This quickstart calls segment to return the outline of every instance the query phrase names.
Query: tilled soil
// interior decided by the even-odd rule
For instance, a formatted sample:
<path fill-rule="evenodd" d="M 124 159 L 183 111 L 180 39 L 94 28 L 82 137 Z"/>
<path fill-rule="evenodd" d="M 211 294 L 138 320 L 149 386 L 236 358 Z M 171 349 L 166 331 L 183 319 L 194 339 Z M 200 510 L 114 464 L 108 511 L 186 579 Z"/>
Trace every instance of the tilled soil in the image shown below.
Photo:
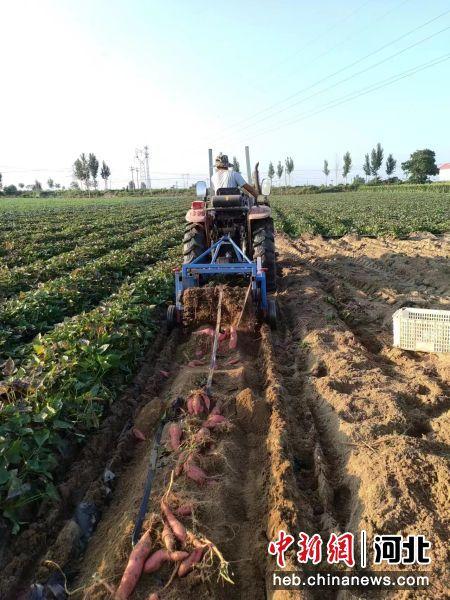
<path fill-rule="evenodd" d="M 213 433 L 214 445 L 198 459 L 211 480 L 201 488 L 181 474 L 172 485 L 172 497 L 195 502 L 194 518 L 181 519 L 196 536 L 212 541 L 228 562 L 234 585 L 222 581 L 215 558 L 183 579 L 176 578 L 160 595 L 161 600 L 193 598 L 241 599 L 338 598 L 447 598 L 450 592 L 446 579 L 450 517 L 449 460 L 450 428 L 449 357 L 442 355 L 406 352 L 392 347 L 392 314 L 401 306 L 449 308 L 448 238 L 418 235 L 416 239 L 400 241 L 351 237 L 331 241 L 309 236 L 294 241 L 277 236 L 279 276 L 277 297 L 280 311 L 279 330 L 253 326 L 253 319 L 244 319 L 239 329 L 237 350 L 228 350 L 226 342 L 221 346 L 211 399 L 220 402 L 231 425 Z M 102 517 L 81 559 L 72 559 L 67 545 L 68 523 L 44 556 L 62 566 L 70 578 L 68 587 L 81 589 L 72 598 L 110 599 L 107 587 L 118 585 L 131 549 L 131 534 L 144 487 L 154 431 L 166 407 L 178 397 L 186 398 L 190 391 L 206 383 L 208 359 L 199 355 L 209 349 L 205 336 L 173 333 L 165 345 L 165 367 L 170 376 L 155 388 L 154 373 L 143 386 L 134 421 L 147 440 L 130 446 L 127 458 L 116 465 L 116 482 L 104 505 Z M 424 591 L 318 591 L 272 592 L 268 576 L 275 566 L 266 546 L 282 529 L 296 536 L 300 531 L 328 538 L 329 533 L 366 530 L 369 541 L 377 534 L 422 534 L 432 542 L 431 565 L 419 568 L 429 572 L 432 588 Z M 148 510 L 159 514 L 159 500 L 167 487 L 175 464 L 174 453 L 162 450 Z M 156 574 L 143 575 L 132 598 L 140 600 L 165 587 L 173 568 L 167 564 Z M 214 326 L 215 291 L 208 290 L 208 311 L 202 314 L 195 296 L 190 303 L 196 328 L 206 324 Z M 25 578 L 37 579 L 49 574 L 36 562 Z M 240 311 L 231 307 L 223 312 L 230 325 Z M 293 551 L 288 558 L 288 569 L 300 571 Z M 243 300 L 242 291 L 235 292 L 237 304 Z"/>

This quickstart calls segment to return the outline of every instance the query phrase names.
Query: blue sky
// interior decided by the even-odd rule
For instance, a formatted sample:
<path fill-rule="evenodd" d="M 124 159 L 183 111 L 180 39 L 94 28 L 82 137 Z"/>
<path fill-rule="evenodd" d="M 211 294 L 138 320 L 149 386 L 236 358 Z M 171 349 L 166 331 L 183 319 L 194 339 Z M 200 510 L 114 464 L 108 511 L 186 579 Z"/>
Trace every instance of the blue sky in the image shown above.
<path fill-rule="evenodd" d="M 343 100 L 450 53 L 450 11 L 450 0 L 351 0 L 345 3 L 324 0 L 320 2 L 231 0 L 224 4 L 199 0 L 39 0 L 18 0 L 1 5 L 0 18 L 3 25 L 0 41 L 1 73 L 4 90 L 0 102 L 1 121 L 0 168 L 5 183 L 31 183 L 36 177 L 44 182 L 49 175 L 66 186 L 70 183 L 71 165 L 79 153 L 92 151 L 111 165 L 113 184 L 124 185 L 129 179 L 135 148 L 146 143 L 150 146 L 152 177 L 162 186 L 182 182 L 181 173 L 189 173 L 192 181 L 207 173 L 207 148 L 237 156 L 243 166 L 245 144 L 250 145 L 252 161 L 260 160 L 262 168 L 292 155 L 295 165 L 294 182 L 321 183 L 323 159 L 328 158 L 333 180 L 336 155 L 341 165 L 343 152 L 350 151 L 354 164 L 353 174 L 359 173 L 365 155 L 378 141 L 401 162 L 416 148 L 430 147 L 436 151 L 438 163 L 450 161 L 450 59 L 348 102 Z"/>

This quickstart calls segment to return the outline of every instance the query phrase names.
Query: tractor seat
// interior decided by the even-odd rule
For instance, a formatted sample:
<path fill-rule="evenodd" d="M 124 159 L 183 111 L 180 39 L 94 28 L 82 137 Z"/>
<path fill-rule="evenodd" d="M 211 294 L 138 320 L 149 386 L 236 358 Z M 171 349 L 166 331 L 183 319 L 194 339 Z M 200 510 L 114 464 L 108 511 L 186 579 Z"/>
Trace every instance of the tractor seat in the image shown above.
<path fill-rule="evenodd" d="M 239 188 L 219 188 L 214 196 L 211 196 L 211 206 L 214 208 L 218 208 L 239 207 L 243 206 L 243 198 L 240 192 Z"/>
<path fill-rule="evenodd" d="M 239 188 L 237 187 L 224 188 L 226 187 L 222 188 L 219 188 L 216 193 L 217 196 L 222 196 L 226 195 L 227 196 L 240 195 L 241 193 Z"/>

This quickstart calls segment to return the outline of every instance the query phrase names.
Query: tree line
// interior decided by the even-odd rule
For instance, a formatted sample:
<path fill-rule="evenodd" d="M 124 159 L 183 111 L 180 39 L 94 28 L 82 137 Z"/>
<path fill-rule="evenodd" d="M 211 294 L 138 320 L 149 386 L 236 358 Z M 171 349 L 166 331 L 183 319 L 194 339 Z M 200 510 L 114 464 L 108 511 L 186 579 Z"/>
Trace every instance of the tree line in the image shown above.
<path fill-rule="evenodd" d="M 410 183 L 426 183 L 431 176 L 440 174 L 435 159 L 435 152 L 429 149 L 424 149 L 413 152 L 408 160 L 400 164 Z M 370 152 L 365 154 L 364 161 L 362 168 L 366 178 L 355 176 L 354 183 L 365 183 L 373 176 L 372 183 L 381 181 L 379 173 L 383 165 L 384 150 L 380 143 L 378 143 Z M 276 173 L 280 183 L 284 171 L 285 177 L 285 184 L 287 185 L 295 165 L 291 156 L 285 159 L 284 166 L 279 160 L 276 171 L 271 161 L 268 167 L 268 176 L 272 181 Z M 397 161 L 390 152 L 387 157 L 385 163 L 385 170 L 387 177 L 387 181 L 392 183 L 400 181 L 398 177 L 393 177 L 397 165 Z M 342 176 L 346 183 L 353 164 L 351 155 L 348 150 L 342 157 Z M 329 161 L 324 159 L 322 171 L 325 176 L 327 186 L 330 173 Z M 337 161 L 335 169 L 336 175 L 339 168 Z"/>
<path fill-rule="evenodd" d="M 76 159 L 73 165 L 73 175 L 80 183 L 84 185 L 86 190 L 90 190 L 91 186 L 95 189 L 97 189 L 98 184 L 97 180 L 99 168 L 99 162 L 95 154 L 91 153 L 87 156 L 83 153 Z M 100 175 L 104 182 L 105 191 L 108 185 L 108 180 L 111 174 L 109 166 L 102 160 L 102 166 L 100 171 Z"/>

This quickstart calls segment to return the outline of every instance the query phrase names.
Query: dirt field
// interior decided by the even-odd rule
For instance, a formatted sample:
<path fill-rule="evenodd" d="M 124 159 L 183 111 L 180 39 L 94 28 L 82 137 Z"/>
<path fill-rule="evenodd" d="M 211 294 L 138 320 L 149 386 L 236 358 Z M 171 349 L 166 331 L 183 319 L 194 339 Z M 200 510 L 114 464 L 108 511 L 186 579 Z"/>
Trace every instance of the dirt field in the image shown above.
<path fill-rule="evenodd" d="M 450 520 L 449 488 L 450 400 L 448 385 L 450 368 L 448 356 L 407 352 L 392 348 L 391 315 L 401 305 L 450 308 L 449 238 L 421 235 L 405 241 L 350 237 L 328 242 L 319 237 L 304 237 L 294 242 L 278 235 L 280 328 L 273 332 L 265 325 L 254 330 L 248 317 L 239 331 L 237 350 L 221 349 L 211 399 L 219 403 L 231 425 L 212 431 L 213 444 L 197 458 L 210 480 L 200 487 L 182 475 L 174 481 L 169 499 L 173 504 L 186 500 L 194 503 L 193 517 L 181 519 L 197 539 L 212 541 L 228 563 L 232 586 L 219 578 L 217 554 L 209 550 L 202 567 L 183 579 L 177 579 L 159 596 L 163 600 L 199 599 L 378 598 L 447 598 L 450 591 L 445 582 Z M 133 388 L 95 440 L 83 452 L 60 489 L 65 499 L 64 510 L 55 515 L 42 514 L 41 522 L 17 540 L 14 556 L 3 571 L 0 598 L 24 598 L 25 582 L 44 579 L 58 572 L 50 562 L 42 567 L 42 558 L 58 563 L 69 577 L 69 588 L 82 588 L 71 598 L 110 599 L 106 584 L 117 586 L 131 550 L 130 540 L 147 472 L 152 439 L 158 420 L 169 403 L 204 384 L 207 371 L 207 344 L 203 337 L 173 333 L 167 341 L 162 338 Z M 295 535 L 301 531 L 326 537 L 332 532 L 366 530 L 370 541 L 376 533 L 423 534 L 432 542 L 430 574 L 432 589 L 425 591 L 370 592 L 271 592 L 267 576 L 274 568 L 274 559 L 267 556 L 267 545 L 282 529 Z M 159 501 L 169 483 L 176 456 L 166 450 L 161 456 L 148 511 L 159 513 Z M 89 542 L 84 543 L 77 524 L 69 518 L 72 508 L 82 501 L 94 503 L 99 512 L 91 517 L 98 524 Z M 161 590 L 170 578 L 172 566 L 166 565 L 159 572 L 142 576 L 132 599 L 147 600 L 151 592 Z M 148 441 L 138 443 L 123 425 L 130 414 Z M 115 478 L 105 482 L 105 465 Z M 232 310 L 224 312 L 229 323 L 235 316 Z M 195 358 L 205 364 L 188 365 Z M 299 570 L 294 560 L 287 566 Z M 208 318 L 194 313 L 198 321 Z"/>

